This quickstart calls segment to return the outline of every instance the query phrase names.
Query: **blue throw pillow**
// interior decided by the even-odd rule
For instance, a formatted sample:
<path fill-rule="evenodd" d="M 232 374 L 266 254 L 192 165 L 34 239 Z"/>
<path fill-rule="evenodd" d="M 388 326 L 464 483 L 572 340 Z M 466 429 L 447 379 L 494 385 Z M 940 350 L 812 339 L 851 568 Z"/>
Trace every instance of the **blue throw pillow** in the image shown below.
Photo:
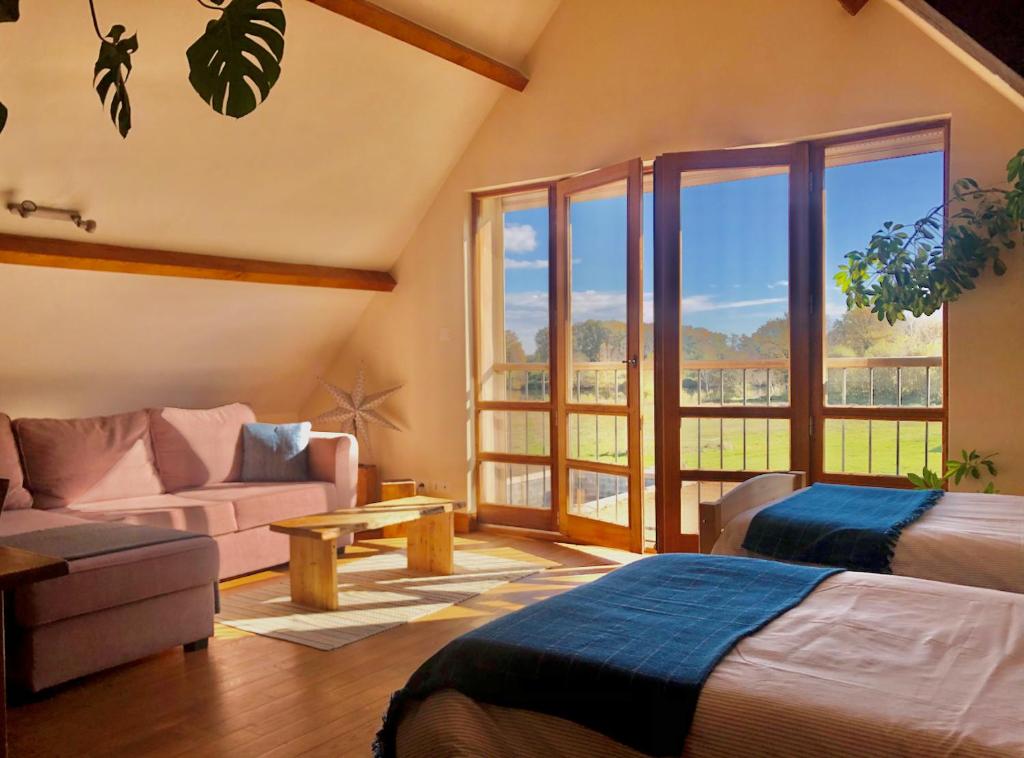
<path fill-rule="evenodd" d="M 269 482 L 304 481 L 308 479 L 308 447 L 311 434 L 311 422 L 288 424 L 247 423 L 243 425 L 243 449 L 242 482 Z"/>

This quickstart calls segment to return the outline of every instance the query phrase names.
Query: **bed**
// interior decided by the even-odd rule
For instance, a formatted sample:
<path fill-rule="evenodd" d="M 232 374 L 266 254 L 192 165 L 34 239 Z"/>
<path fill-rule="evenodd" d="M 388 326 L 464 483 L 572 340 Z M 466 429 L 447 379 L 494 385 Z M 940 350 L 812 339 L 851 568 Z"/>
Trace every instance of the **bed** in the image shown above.
<path fill-rule="evenodd" d="M 893 574 L 1014 592 L 1024 593 L 1024 497 L 1018 496 L 946 492 L 932 508 L 902 531 L 891 565 Z M 759 475 L 739 485 L 717 501 L 700 505 L 700 544 L 702 552 L 720 555 L 754 556 L 742 547 L 750 523 L 757 513 L 787 498 L 804 486 L 804 476 L 799 471 Z"/>
<path fill-rule="evenodd" d="M 1024 713 L 1020 705 L 1024 684 L 1024 595 L 888 575 L 842 572 L 827 577 L 797 605 L 739 642 L 719 660 L 702 686 L 682 750 L 669 754 L 689 756 L 852 756 L 875 755 L 934 756 L 1024 756 Z M 578 758 L 596 756 L 631 758 L 650 754 L 625 745 L 595 728 L 523 707 L 511 708 L 467 696 L 450 686 L 406 706 L 395 728 L 395 750 L 397 758 L 453 758 L 457 756 L 487 756 L 491 758 Z M 672 726 L 672 714 L 658 718 L 658 728 Z M 587 691 L 580 697 L 599 697 L 607 693 Z M 486 671 L 488 655 L 477 656 Z"/>

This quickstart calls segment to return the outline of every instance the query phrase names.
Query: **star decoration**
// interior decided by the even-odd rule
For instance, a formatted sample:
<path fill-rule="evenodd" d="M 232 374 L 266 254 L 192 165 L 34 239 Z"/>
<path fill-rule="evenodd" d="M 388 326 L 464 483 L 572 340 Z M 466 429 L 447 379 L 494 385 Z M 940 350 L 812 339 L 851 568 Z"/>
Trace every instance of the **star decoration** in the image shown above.
<path fill-rule="evenodd" d="M 396 431 L 401 431 L 397 426 L 376 410 L 385 400 L 400 389 L 402 385 L 367 395 L 365 391 L 365 382 L 364 367 L 360 365 L 355 386 L 350 393 L 320 378 L 320 382 L 337 403 L 335 408 L 320 415 L 314 419 L 314 424 L 332 421 L 341 422 L 342 431 L 349 431 L 369 449 L 369 424 L 374 423 Z"/>

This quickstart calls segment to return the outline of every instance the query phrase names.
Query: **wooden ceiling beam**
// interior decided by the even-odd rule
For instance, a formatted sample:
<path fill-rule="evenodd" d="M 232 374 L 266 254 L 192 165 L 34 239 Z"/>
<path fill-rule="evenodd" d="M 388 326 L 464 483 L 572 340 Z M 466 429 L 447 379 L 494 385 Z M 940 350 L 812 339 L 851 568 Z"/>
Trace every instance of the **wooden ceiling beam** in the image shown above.
<path fill-rule="evenodd" d="M 308 0 L 314 4 L 376 30 L 490 79 L 517 91 L 523 91 L 528 83 L 527 77 L 517 70 L 429 29 L 365 0 Z"/>
<path fill-rule="evenodd" d="M 64 240 L 0 234 L 0 263 L 82 270 L 299 286 L 386 292 L 392 291 L 396 284 L 394 278 L 387 272 L 227 257 Z"/>
<path fill-rule="evenodd" d="M 863 8 L 867 4 L 868 0 L 839 0 L 840 3 L 845 10 L 852 16 L 857 15 Z"/>

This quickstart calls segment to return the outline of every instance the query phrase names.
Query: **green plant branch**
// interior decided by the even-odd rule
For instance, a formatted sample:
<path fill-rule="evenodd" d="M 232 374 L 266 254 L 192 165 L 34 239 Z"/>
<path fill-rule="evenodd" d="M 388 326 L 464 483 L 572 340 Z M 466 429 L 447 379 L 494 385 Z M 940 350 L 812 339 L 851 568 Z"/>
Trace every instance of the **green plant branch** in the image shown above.
<path fill-rule="evenodd" d="M 1007 164 L 1009 189 L 998 187 L 980 187 L 974 179 L 964 178 L 954 183 L 952 195 L 909 227 L 889 221 L 883 224 L 864 249 L 851 251 L 835 276 L 835 281 L 846 296 L 848 309 L 868 307 L 880 319 L 893 324 L 910 313 L 915 316 L 930 315 L 975 286 L 974 282 L 991 262 L 994 273 L 1000 277 L 1008 270 L 1001 254 L 1016 247 L 1016 238 L 1024 229 L 1024 150 L 1020 150 Z M 962 204 L 954 213 L 949 212 L 955 202 Z"/>

